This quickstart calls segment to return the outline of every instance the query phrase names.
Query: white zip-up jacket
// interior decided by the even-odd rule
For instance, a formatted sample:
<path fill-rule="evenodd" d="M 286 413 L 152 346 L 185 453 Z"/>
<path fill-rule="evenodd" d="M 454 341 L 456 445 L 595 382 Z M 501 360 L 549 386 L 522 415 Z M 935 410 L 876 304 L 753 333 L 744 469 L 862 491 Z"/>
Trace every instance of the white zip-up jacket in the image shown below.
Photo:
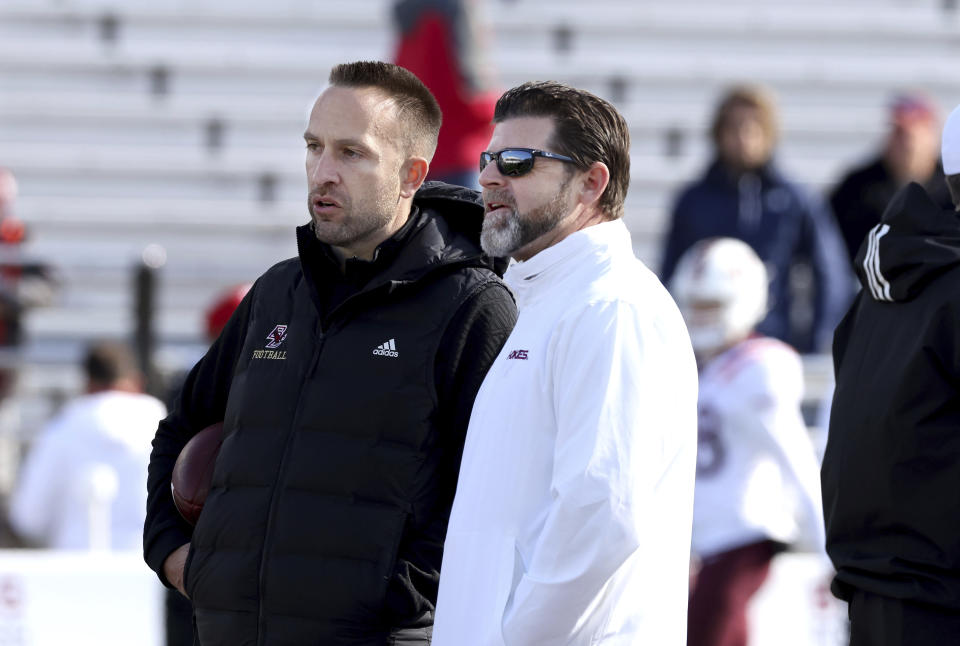
<path fill-rule="evenodd" d="M 445 546 L 433 640 L 434 646 L 634 645 L 681 646 L 685 645 L 687 591 L 696 451 L 697 371 L 687 332 L 677 308 L 657 278 L 633 254 L 629 232 L 620 220 L 587 227 L 508 270 L 505 279 L 517 297 L 519 321 L 484 381 L 474 404 Z"/>
<path fill-rule="evenodd" d="M 822 553 L 825 540 L 819 478 L 819 465 L 802 416 L 803 369 L 800 357 L 791 347 L 773 338 L 758 337 L 745 340 L 707 363 L 700 377 L 698 473 L 696 481 L 692 546 L 698 557 L 705 558 L 767 539 Z"/>
<path fill-rule="evenodd" d="M 18 533 L 44 546 L 59 549 L 89 549 L 93 547 L 108 547 L 113 550 L 141 550 L 147 497 L 146 484 L 151 442 L 161 419 L 166 416 L 166 408 L 161 401 L 149 395 L 115 390 L 107 390 L 80 396 L 68 404 L 42 431 L 26 456 L 16 489 L 11 497 L 9 520 Z M 107 545 L 93 545 L 94 537 L 100 537 Z"/>

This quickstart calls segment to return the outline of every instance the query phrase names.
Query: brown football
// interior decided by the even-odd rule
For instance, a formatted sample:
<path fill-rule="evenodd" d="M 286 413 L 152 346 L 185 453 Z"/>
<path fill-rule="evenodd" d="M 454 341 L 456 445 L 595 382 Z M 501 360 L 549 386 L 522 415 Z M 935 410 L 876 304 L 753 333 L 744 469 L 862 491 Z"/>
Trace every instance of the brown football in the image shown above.
<path fill-rule="evenodd" d="M 190 439 L 181 451 L 174 466 L 171 479 L 171 488 L 175 506 L 186 521 L 192 525 L 196 525 L 210 488 L 216 459 L 223 437 L 223 422 L 218 422 L 203 429 Z"/>

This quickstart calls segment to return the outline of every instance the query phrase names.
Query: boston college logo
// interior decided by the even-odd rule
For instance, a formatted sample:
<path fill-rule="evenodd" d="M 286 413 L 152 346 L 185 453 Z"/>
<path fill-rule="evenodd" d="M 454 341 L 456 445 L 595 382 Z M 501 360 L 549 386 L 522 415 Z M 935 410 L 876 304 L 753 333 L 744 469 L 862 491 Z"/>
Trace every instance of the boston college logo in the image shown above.
<path fill-rule="evenodd" d="M 282 324 L 275 326 L 268 336 L 266 337 L 268 342 L 265 347 L 269 349 L 274 349 L 280 346 L 286 338 L 288 325 Z"/>
<path fill-rule="evenodd" d="M 276 325 L 266 338 L 267 342 L 265 346 L 268 349 L 258 349 L 253 351 L 252 359 L 286 360 L 286 351 L 280 351 L 276 350 L 286 339 L 288 326 L 284 324 Z"/>

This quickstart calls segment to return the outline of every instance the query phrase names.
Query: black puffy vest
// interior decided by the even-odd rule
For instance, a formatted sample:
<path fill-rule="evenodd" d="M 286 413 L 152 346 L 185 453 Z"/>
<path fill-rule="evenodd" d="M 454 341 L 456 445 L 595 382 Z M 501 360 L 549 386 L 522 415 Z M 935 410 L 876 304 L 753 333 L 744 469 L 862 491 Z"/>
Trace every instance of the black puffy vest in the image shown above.
<path fill-rule="evenodd" d="M 378 277 L 323 322 L 298 258 L 276 265 L 257 281 L 243 349 L 235 371 L 225 414 L 225 437 L 215 468 L 212 488 L 194 535 L 185 577 L 186 588 L 194 603 L 198 634 L 203 645 L 384 644 L 390 628 L 418 618 L 388 617 L 383 598 L 397 568 L 398 544 L 411 526 L 430 523 L 437 465 L 436 392 L 432 373 L 437 346 L 447 323 L 468 296 L 496 277 L 480 257 L 478 248 L 450 228 L 442 217 L 432 217 L 392 262 L 389 276 Z M 410 567 L 439 570 L 439 563 L 409 563 Z"/>

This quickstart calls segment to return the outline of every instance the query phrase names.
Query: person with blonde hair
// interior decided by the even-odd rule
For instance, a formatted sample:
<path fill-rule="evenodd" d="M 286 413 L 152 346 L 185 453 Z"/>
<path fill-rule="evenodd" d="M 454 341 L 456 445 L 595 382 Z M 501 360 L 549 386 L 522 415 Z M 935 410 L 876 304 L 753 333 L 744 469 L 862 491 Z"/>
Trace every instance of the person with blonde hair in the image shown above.
<path fill-rule="evenodd" d="M 842 242 L 826 206 L 782 172 L 774 159 L 779 130 L 776 103 L 770 90 L 752 84 L 730 88 L 720 99 L 709 130 L 715 155 L 702 177 L 686 185 L 675 200 L 663 251 L 660 278 L 669 282 L 683 253 L 699 240 L 714 237 L 734 237 L 749 244 L 771 271 L 770 309 L 758 328 L 760 332 L 789 343 L 802 352 L 824 351 L 829 345 L 830 334 L 849 300 L 849 270 L 845 264 Z M 800 266 L 808 266 L 812 276 L 812 295 L 801 294 L 791 277 Z M 813 302 L 808 308 L 800 307 L 803 295 Z"/>

